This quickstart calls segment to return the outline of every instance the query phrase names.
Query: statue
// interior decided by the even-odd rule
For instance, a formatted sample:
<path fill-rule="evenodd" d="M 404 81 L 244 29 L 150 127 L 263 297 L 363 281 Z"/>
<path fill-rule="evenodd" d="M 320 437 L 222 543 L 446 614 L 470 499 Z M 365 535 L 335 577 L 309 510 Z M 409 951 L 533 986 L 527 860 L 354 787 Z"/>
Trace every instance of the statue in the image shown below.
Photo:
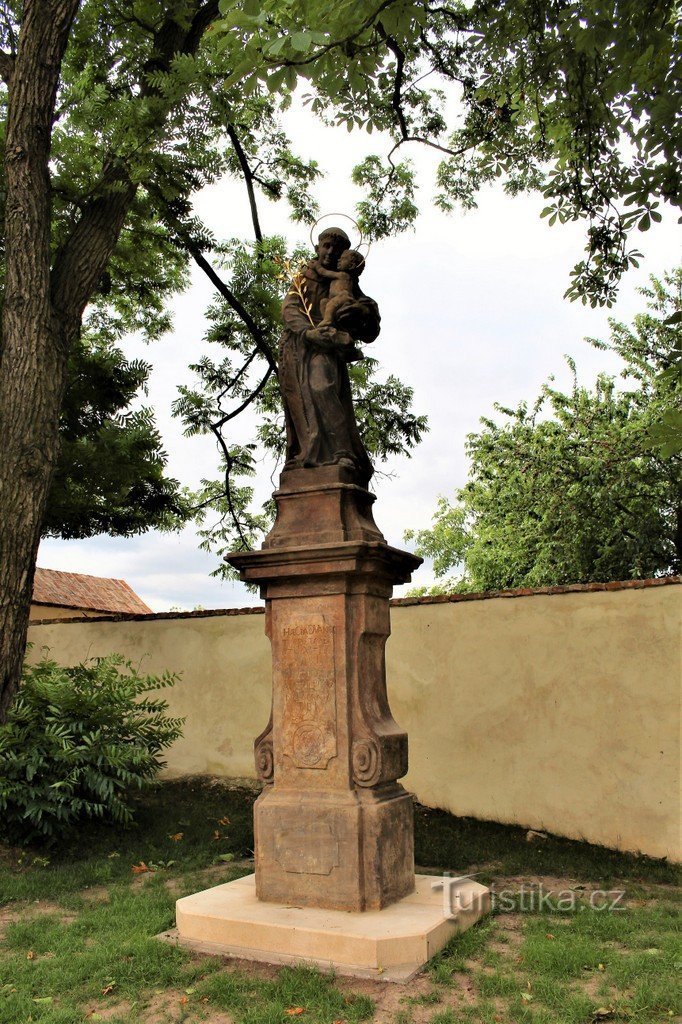
<path fill-rule="evenodd" d="M 297 277 L 298 287 L 292 286 L 283 303 L 282 312 L 284 326 L 279 349 L 279 381 L 284 405 L 287 437 L 285 469 L 336 465 L 353 470 L 359 483 L 366 486 L 373 472 L 373 467 L 360 437 L 353 408 L 347 364 L 363 357 L 355 342 L 372 343 L 380 332 L 380 317 L 377 304 L 360 290 L 358 280 L 365 258 L 351 249 L 348 235 L 340 228 L 333 227 L 322 231 L 315 247 L 316 259 L 308 263 Z"/>

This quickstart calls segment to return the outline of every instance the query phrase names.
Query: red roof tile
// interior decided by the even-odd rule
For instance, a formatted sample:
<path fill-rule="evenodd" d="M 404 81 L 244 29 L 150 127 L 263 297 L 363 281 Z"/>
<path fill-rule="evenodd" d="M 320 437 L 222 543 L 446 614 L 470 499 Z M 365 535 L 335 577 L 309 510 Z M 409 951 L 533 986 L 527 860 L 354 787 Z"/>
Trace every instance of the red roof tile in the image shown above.
<path fill-rule="evenodd" d="M 151 613 L 151 609 L 139 598 L 124 580 L 98 577 L 82 574 L 37 568 L 35 574 L 33 594 L 33 603 L 41 605 L 52 605 L 69 608 L 116 613 L 138 614 Z"/>

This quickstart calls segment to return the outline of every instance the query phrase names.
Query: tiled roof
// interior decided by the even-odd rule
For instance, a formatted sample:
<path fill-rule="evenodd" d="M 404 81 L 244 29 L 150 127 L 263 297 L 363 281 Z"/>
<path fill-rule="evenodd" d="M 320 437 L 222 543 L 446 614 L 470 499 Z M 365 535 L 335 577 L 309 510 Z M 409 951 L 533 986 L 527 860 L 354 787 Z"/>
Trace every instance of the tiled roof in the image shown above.
<path fill-rule="evenodd" d="M 124 580 L 98 577 L 82 574 L 37 568 L 35 574 L 33 594 L 33 604 L 51 605 L 69 608 L 128 614 L 148 614 L 152 611 L 134 592 Z"/>

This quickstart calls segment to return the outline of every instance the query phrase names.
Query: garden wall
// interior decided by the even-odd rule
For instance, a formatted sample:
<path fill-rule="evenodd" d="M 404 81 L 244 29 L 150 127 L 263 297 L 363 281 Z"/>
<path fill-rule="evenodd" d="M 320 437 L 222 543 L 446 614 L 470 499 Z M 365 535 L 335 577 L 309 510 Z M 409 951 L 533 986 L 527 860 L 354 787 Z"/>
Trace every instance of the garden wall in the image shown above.
<path fill-rule="evenodd" d="M 387 660 L 390 701 L 395 718 L 410 734 L 410 770 L 404 784 L 424 803 L 457 814 L 521 825 L 622 849 L 681 860 L 679 796 L 680 677 L 682 590 L 679 578 L 631 583 L 394 602 Z M 267 722 L 270 698 L 270 655 L 261 608 L 32 624 L 33 659 L 43 646 L 64 665 L 117 650 L 153 673 L 168 669 L 181 673 L 183 679 L 168 694 L 173 714 L 186 716 L 185 734 L 168 754 L 168 777 L 205 773 L 236 779 L 253 779 L 252 740 Z"/>

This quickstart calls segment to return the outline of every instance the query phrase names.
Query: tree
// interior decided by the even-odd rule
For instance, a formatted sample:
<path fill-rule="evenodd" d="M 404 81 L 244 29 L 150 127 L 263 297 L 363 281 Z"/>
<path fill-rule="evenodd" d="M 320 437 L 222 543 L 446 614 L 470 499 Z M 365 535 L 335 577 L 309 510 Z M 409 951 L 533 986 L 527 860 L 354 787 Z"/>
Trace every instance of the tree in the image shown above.
<path fill-rule="evenodd" d="M 169 124 L 172 107 L 148 81 L 156 58 L 168 62 L 177 54 L 194 52 L 205 29 L 217 12 L 217 4 L 189 4 L 182 24 L 170 17 L 148 36 L 146 55 L 139 40 L 130 40 L 128 56 L 139 55 L 137 82 L 131 80 L 119 102 L 117 139 L 103 106 L 114 83 L 107 80 L 107 60 L 97 68 L 88 62 L 87 41 L 110 47 L 112 60 L 120 64 L 124 54 L 115 51 L 121 36 L 105 39 L 101 22 L 107 12 L 112 18 L 115 5 L 83 5 L 78 21 L 79 0 L 28 0 L 23 4 L 4 4 L 4 41 L 12 50 L 3 53 L 0 70 L 7 85 L 7 113 L 3 140 L 5 157 L 4 280 L 0 358 L 0 545 L 2 580 L 0 592 L 0 717 L 5 714 L 19 681 L 36 553 L 58 452 L 59 422 L 66 385 L 69 354 L 78 335 L 83 312 L 99 284 L 137 197 L 141 160 L 125 153 L 128 146 L 138 151 L 144 137 Z M 88 129 L 69 147 L 68 128 L 89 115 Z M 70 40 L 73 60 L 60 81 L 64 56 Z M 80 92 L 81 105 L 70 109 Z"/>
<path fill-rule="evenodd" d="M 636 316 L 633 330 L 612 319 L 610 343 L 588 339 L 594 346 L 616 352 L 624 361 L 623 377 L 631 386 L 618 391 L 614 377 L 600 375 L 593 390 L 579 386 L 571 360 L 575 384 L 567 395 L 546 384 L 530 411 L 524 402 L 516 410 L 495 406 L 507 419 L 501 424 L 483 418 L 484 430 L 468 437 L 467 448 L 471 461 L 468 483 L 456 492 L 454 503 L 440 498 L 431 529 L 408 533 L 420 554 L 433 558 L 436 575 L 444 580 L 436 591 L 477 591 L 650 577 L 682 569 L 682 457 L 671 452 L 667 458 L 649 442 L 651 427 L 673 409 L 682 412 L 682 380 L 667 373 L 679 351 L 682 332 L 676 312 L 682 309 L 682 268 L 642 290 L 652 312 Z M 446 579 L 449 572 L 459 569 L 462 576 Z"/>
<path fill-rule="evenodd" d="M 206 271 L 224 302 L 249 334 L 248 355 L 239 336 L 220 366 L 222 383 L 207 369 L 212 403 L 222 394 L 221 415 L 209 425 L 221 449 L 227 487 L 205 498 L 239 519 L 239 483 L 232 489 L 231 470 L 252 471 L 249 446 L 235 447 L 223 431 L 249 405 L 263 413 L 258 440 L 273 439 L 276 360 L 268 335 L 271 311 L 260 307 L 258 287 L 240 298 L 212 264 L 222 251 L 191 210 L 192 193 L 225 172 L 242 178 L 253 216 L 255 276 L 265 274 L 269 242 L 260 231 L 256 194 L 286 195 L 297 219 L 310 214 L 309 189 L 318 169 L 293 155 L 278 119 L 301 75 L 311 81 L 311 112 L 347 125 L 387 130 L 395 140 L 387 161 L 372 155 L 355 172 L 368 193 L 360 214 L 374 237 L 409 226 L 417 215 L 410 166 L 393 160 L 397 150 L 414 140 L 445 156 L 438 173 L 438 203 L 472 205 L 480 185 L 500 175 L 511 193 L 529 187 L 543 189 L 558 220 L 587 217 L 589 254 L 570 293 L 609 302 L 620 274 L 637 257 L 626 249 L 627 230 L 658 218 L 661 198 L 679 204 L 679 133 L 675 133 L 674 80 L 680 56 L 674 3 L 656 2 L 642 12 L 635 0 L 599 4 L 513 0 L 503 5 L 374 0 L 362 6 L 354 0 L 264 0 L 0 0 L 0 75 L 4 81 L 4 271 L 0 359 L 0 721 L 19 683 L 36 552 L 58 456 L 59 429 L 70 356 L 87 308 L 88 328 L 106 332 L 119 323 L 159 319 L 163 299 L 186 282 L 190 260 Z M 409 394 L 396 385 L 392 408 L 378 396 L 367 367 L 356 385 L 367 390 L 366 424 L 397 424 L 391 445 L 413 444 L 424 424 L 401 417 Z M 429 82 L 458 86 L 463 115 L 449 126 L 441 112 L 442 96 Z M 248 488 L 241 488 L 241 503 L 248 517 Z M 620 200 L 633 206 L 626 212 L 613 209 Z M 240 263 L 223 251 L 230 268 Z"/>
<path fill-rule="evenodd" d="M 218 0 L 30 0 L 10 2 L 0 4 L 0 73 L 5 82 L 3 140 L 5 157 L 2 331 L 0 346 L 0 666 L 0 720 L 4 717 L 20 679 L 36 552 L 42 529 L 52 529 L 45 512 L 59 457 L 59 440 L 69 368 L 87 306 L 86 336 L 109 349 L 116 334 L 137 326 L 153 337 L 163 328 L 163 300 L 186 283 L 191 259 L 205 271 L 250 333 L 250 351 L 227 388 L 234 395 L 246 388 L 243 409 L 260 397 L 277 367 L 267 336 L 273 311 L 264 310 L 261 324 L 220 277 L 207 259 L 217 243 L 191 213 L 191 194 L 226 171 L 242 176 L 253 213 L 257 247 L 263 245 L 255 200 L 257 186 L 270 195 L 285 192 L 297 217 L 311 214 L 306 187 L 317 171 L 294 156 L 275 116 L 289 97 L 270 100 L 264 91 L 229 90 L 224 83 L 242 48 L 237 34 L 223 41 L 209 35 L 219 10 Z M 151 504 L 163 518 L 170 507 L 157 470 L 147 458 Z M 110 528 L 121 516 L 111 511 L 77 530 Z M 257 355 L 267 366 L 261 384 L 253 385 L 247 375 Z M 81 437 L 81 453 L 92 458 L 92 436 Z M 55 494 L 69 489 L 58 475 Z M 223 444 L 228 473 L 233 456 Z M 147 423 L 147 457 L 153 448 Z"/>
<path fill-rule="evenodd" d="M 189 496 L 181 492 L 179 482 L 165 475 L 166 456 L 151 408 L 129 409 L 131 404 L 145 386 L 152 367 L 142 360 L 128 361 L 117 347 L 83 336 L 74 342 L 67 370 L 68 381 L 60 419 L 60 450 L 42 525 L 42 536 L 56 536 L 68 539 L 89 537 L 103 533 L 115 536 L 129 536 L 153 528 L 168 529 L 179 528 L 193 513 Z"/>

